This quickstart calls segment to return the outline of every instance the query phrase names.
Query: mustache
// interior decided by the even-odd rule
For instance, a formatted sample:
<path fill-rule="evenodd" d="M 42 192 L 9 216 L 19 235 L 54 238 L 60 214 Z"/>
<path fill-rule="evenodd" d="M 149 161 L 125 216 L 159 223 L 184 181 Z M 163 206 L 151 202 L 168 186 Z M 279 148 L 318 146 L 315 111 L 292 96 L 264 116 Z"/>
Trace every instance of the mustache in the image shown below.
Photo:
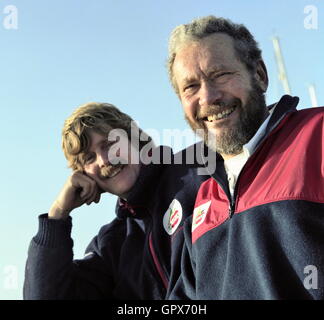
<path fill-rule="evenodd" d="M 111 165 L 107 165 L 100 168 L 100 176 L 103 178 L 108 178 L 115 173 L 115 171 L 119 169 L 124 166 L 123 164 L 119 163 L 120 164 Z"/>
<path fill-rule="evenodd" d="M 198 121 L 209 116 L 220 113 L 225 110 L 229 108 L 236 107 L 240 107 L 241 105 L 241 101 L 238 99 L 232 99 L 228 101 L 221 101 L 216 104 L 209 105 L 208 107 L 199 109 L 197 112 L 196 116 L 196 120 Z"/>

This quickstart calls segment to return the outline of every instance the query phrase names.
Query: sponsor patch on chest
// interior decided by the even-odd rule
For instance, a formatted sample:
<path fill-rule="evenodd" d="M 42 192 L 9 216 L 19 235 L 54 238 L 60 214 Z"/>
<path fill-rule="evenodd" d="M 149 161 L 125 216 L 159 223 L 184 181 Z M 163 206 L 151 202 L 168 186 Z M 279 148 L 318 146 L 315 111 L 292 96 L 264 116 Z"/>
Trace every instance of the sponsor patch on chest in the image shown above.
<path fill-rule="evenodd" d="M 179 201 L 175 199 L 170 203 L 170 204 L 168 209 L 164 215 L 163 220 L 163 225 L 166 232 L 170 235 L 171 235 L 175 232 L 179 225 L 182 219 L 182 207 Z"/>
<path fill-rule="evenodd" d="M 211 204 L 211 201 L 209 201 L 205 203 L 201 205 L 200 205 L 194 209 L 193 213 L 192 224 L 192 232 L 200 225 L 204 222 L 205 219 L 209 208 Z"/>

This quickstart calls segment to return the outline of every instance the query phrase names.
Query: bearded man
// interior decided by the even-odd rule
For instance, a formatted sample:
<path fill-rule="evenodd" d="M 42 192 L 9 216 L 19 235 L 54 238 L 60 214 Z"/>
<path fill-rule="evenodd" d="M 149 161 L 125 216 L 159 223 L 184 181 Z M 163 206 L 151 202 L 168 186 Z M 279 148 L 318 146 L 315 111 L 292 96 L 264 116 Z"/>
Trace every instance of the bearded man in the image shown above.
<path fill-rule="evenodd" d="M 174 288 L 170 288 L 169 298 L 174 299 L 324 299 L 324 236 L 324 147 L 323 138 L 324 108 L 296 110 L 299 98 L 285 95 L 274 105 L 267 107 L 264 95 L 268 86 L 268 76 L 259 48 L 251 33 L 243 25 L 235 24 L 226 19 L 209 16 L 175 28 L 171 35 L 169 45 L 169 75 L 176 92 L 182 103 L 185 116 L 192 129 L 202 132 L 205 144 L 216 153 L 216 170 L 199 188 L 192 217 L 186 220 L 184 227 L 185 242 L 182 256 L 181 273 Z"/>

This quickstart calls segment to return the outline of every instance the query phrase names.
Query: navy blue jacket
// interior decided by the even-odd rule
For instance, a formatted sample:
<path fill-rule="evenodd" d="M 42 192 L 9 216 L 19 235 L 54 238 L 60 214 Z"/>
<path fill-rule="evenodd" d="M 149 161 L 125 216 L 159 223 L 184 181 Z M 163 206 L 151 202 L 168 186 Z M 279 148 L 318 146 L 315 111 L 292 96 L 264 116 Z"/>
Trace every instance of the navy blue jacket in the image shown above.
<path fill-rule="evenodd" d="M 183 240 L 182 229 L 183 221 L 192 213 L 195 197 L 200 183 L 209 176 L 197 175 L 197 170 L 201 165 L 201 161 L 194 160 L 192 165 L 176 164 L 183 154 L 183 163 L 188 152 L 200 148 L 203 144 L 199 143 L 171 157 L 173 164 L 169 165 L 150 164 L 142 168 L 135 186 L 127 197 L 127 202 L 119 199 L 116 208 L 117 217 L 110 223 L 102 227 L 98 234 L 91 242 L 87 248 L 83 259 L 73 260 L 73 241 L 71 237 L 72 220 L 70 216 L 67 220 L 56 220 L 48 219 L 46 214 L 39 216 L 39 229 L 37 234 L 30 243 L 25 273 L 24 294 L 25 299 L 164 299 L 168 288 L 174 279 L 178 278 L 178 271 L 171 272 L 171 262 L 180 268 L 180 260 Z"/>
<path fill-rule="evenodd" d="M 234 201 L 231 200 L 227 179 L 222 158 L 218 156 L 215 174 L 203 183 L 198 191 L 193 216 L 186 221 L 184 226 L 185 242 L 182 259 L 182 272 L 174 289 L 170 295 L 169 299 L 324 299 L 324 108 L 295 110 L 299 99 L 284 95 L 274 110 L 263 137 L 239 175 L 234 192 Z"/>

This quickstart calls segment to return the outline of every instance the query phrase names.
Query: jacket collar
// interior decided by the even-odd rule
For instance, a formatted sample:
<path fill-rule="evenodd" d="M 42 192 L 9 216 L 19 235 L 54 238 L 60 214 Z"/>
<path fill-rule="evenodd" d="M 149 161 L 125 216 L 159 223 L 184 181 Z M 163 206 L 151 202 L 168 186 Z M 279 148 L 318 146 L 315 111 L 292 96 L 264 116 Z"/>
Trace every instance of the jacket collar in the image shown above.
<path fill-rule="evenodd" d="M 172 148 L 165 146 L 159 146 L 153 150 L 152 163 L 145 165 L 141 164 L 139 175 L 134 185 L 131 189 L 126 196 L 127 200 L 119 198 L 117 202 L 116 209 L 116 213 L 119 218 L 131 217 L 136 218 L 141 218 L 148 215 L 148 211 L 149 203 L 153 196 L 153 193 L 161 175 L 167 164 L 163 164 L 163 154 L 167 153 L 171 155 L 171 162 L 173 157 Z M 158 157 L 159 159 L 155 158 Z"/>
<path fill-rule="evenodd" d="M 273 107 L 274 110 L 272 114 L 266 129 L 266 135 L 268 135 L 271 131 L 277 127 L 277 126 L 286 115 L 291 112 L 295 112 L 298 104 L 299 102 L 299 98 L 297 97 L 293 97 L 289 95 L 284 95 L 277 103 L 269 106 L 268 108 L 270 111 Z"/>

